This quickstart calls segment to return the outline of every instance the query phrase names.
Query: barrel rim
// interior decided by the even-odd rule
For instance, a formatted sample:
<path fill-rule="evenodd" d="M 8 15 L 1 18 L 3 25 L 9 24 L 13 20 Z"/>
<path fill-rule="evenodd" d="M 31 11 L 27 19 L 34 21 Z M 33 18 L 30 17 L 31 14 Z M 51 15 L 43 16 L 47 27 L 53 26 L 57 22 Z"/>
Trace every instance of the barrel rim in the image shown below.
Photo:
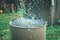
<path fill-rule="evenodd" d="M 12 21 L 9 22 L 10 26 L 18 28 L 26 28 L 24 27 L 16 26 L 12 25 Z M 46 24 L 44 25 L 43 25 L 40 27 L 26 27 L 29 28 L 37 28 L 46 27 L 48 25 Z"/>

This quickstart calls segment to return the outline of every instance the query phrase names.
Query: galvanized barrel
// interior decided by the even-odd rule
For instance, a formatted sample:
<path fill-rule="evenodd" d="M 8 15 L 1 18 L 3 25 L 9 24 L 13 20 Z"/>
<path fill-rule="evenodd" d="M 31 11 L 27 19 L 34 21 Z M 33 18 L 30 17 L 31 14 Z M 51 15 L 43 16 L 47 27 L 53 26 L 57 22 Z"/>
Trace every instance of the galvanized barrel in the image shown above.
<path fill-rule="evenodd" d="M 11 32 L 12 40 L 46 40 L 46 24 L 40 27 L 36 27 L 38 26 L 31 28 L 33 27 L 28 28 L 27 26 L 27 28 L 23 27 L 22 29 L 22 27 L 14 26 L 12 25 L 12 21 L 10 21 L 11 28 Z"/>

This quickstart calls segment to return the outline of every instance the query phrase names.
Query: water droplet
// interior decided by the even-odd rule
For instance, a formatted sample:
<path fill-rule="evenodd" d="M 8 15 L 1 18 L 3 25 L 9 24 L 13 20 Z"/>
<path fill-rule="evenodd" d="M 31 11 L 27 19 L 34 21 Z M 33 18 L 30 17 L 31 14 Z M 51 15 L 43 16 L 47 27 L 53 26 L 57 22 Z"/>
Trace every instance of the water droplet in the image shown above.
<path fill-rule="evenodd" d="M 42 0 L 40 0 L 40 1 L 41 1 Z"/>
<path fill-rule="evenodd" d="M 34 1 L 36 0 L 31 0 Z"/>
<path fill-rule="evenodd" d="M 31 5 L 31 3 L 28 4 Z"/>
<path fill-rule="evenodd" d="M 29 9 L 31 10 L 31 6 Z"/>
<path fill-rule="evenodd" d="M 30 31 L 30 29 L 27 30 Z"/>

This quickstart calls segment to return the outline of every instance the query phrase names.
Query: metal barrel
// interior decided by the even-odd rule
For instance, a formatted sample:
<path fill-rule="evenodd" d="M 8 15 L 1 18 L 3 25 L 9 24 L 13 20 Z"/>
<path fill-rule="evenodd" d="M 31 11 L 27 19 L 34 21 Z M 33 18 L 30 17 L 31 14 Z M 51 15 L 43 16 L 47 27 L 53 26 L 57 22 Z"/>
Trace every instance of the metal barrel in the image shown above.
<path fill-rule="evenodd" d="M 46 25 L 42 26 L 42 27 L 30 28 L 21 28 L 12 26 L 12 21 L 10 21 L 11 31 L 12 40 L 46 40 Z"/>

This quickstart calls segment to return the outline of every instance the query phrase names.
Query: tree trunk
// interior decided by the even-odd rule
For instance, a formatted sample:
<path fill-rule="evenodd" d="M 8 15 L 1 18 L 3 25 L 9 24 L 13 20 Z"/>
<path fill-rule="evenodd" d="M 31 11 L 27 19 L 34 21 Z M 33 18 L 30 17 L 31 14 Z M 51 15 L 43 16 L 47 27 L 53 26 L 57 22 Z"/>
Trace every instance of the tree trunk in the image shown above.
<path fill-rule="evenodd" d="M 51 25 L 55 24 L 54 23 L 55 11 L 55 7 L 53 7 L 55 6 L 51 7 Z"/>

